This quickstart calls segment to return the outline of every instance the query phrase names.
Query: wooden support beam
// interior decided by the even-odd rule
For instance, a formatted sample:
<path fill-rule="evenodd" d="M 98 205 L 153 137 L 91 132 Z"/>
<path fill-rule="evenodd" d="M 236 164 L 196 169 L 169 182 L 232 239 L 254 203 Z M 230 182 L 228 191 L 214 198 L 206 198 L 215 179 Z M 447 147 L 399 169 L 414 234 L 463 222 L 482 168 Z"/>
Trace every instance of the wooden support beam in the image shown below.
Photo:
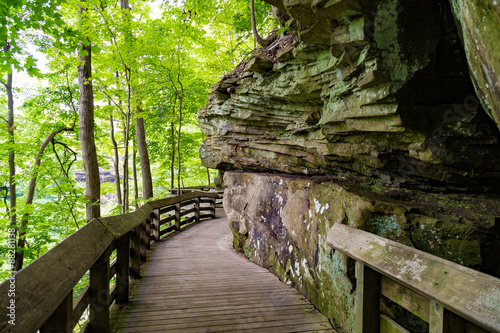
<path fill-rule="evenodd" d="M 129 292 L 129 275 L 130 253 L 130 233 L 128 233 L 117 239 L 117 249 L 116 272 L 116 280 L 115 299 L 118 304 L 124 304 L 128 302 Z"/>
<path fill-rule="evenodd" d="M 195 221 L 198 222 L 200 221 L 200 198 L 198 197 L 194 199 L 195 217 Z"/>
<path fill-rule="evenodd" d="M 50 317 L 40 329 L 40 333 L 71 333 L 76 323 L 72 324 L 73 298 L 73 289 L 57 308 L 54 312 Z"/>
<path fill-rule="evenodd" d="M 153 234 L 153 238 L 155 242 L 158 242 L 160 239 L 160 209 L 154 209 L 151 215 L 152 224 Z"/>
<path fill-rule="evenodd" d="M 180 212 L 181 206 L 180 208 L 180 203 L 176 203 L 175 206 L 175 223 L 176 231 L 179 231 L 180 229 L 180 221 L 181 217 Z"/>
<path fill-rule="evenodd" d="M 80 318 L 87 309 L 89 304 L 89 287 L 87 284 L 87 286 L 83 288 L 73 303 L 73 313 L 72 315 L 73 317 L 72 321 L 75 327 L 78 322 L 79 322 Z"/>
<path fill-rule="evenodd" d="M 109 267 L 110 259 L 109 261 L 110 252 L 108 248 L 90 269 L 89 303 L 90 306 L 89 317 L 87 328 L 87 333 L 109 333 L 109 275 L 110 271 Z"/>
<path fill-rule="evenodd" d="M 151 218 L 147 218 L 145 224 L 145 234 L 146 250 L 150 250 L 151 248 L 150 244 L 151 242 Z"/>
<path fill-rule="evenodd" d="M 139 243 L 140 260 L 142 262 L 146 262 L 146 250 L 147 252 L 146 245 L 146 229 L 147 219 L 146 221 L 142 223 L 139 227 L 139 234 L 140 244 Z"/>
<path fill-rule="evenodd" d="M 429 303 L 429 299 L 411 290 L 391 279 L 385 276 L 382 276 L 381 285 L 381 291 L 382 295 L 395 302 L 407 310 L 416 315 L 420 318 L 426 322 L 429 322 L 429 311 L 430 307 Z"/>
<path fill-rule="evenodd" d="M 215 219 L 216 217 L 216 198 L 211 198 L 212 215 L 212 218 Z"/>
<path fill-rule="evenodd" d="M 377 272 L 360 262 L 356 262 L 356 281 L 355 324 L 355 333 L 379 333 L 380 325 L 380 306 L 381 284 L 381 275 Z"/>
<path fill-rule="evenodd" d="M 140 236 L 138 228 L 136 228 L 130 231 L 130 276 L 135 279 L 141 278 L 140 273 Z"/>
<path fill-rule="evenodd" d="M 400 325 L 385 315 L 380 315 L 380 333 L 410 333 L 409 331 L 405 329 Z"/>

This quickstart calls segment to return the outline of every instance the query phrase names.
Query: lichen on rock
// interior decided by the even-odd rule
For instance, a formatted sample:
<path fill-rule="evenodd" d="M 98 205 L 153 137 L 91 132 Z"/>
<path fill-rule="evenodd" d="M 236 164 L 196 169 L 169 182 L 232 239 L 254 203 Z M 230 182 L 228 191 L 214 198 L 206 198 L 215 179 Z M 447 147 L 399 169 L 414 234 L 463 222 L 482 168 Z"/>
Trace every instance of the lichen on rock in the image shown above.
<path fill-rule="evenodd" d="M 500 205 L 487 197 L 436 194 L 433 198 L 427 198 L 424 193 L 410 197 L 395 199 L 370 190 L 370 185 L 351 183 L 347 180 L 317 177 L 237 172 L 226 172 L 224 178 L 225 187 L 224 205 L 234 236 L 235 247 L 244 253 L 249 259 L 274 273 L 285 283 L 292 285 L 309 298 L 318 309 L 328 317 L 337 329 L 346 332 L 353 332 L 354 318 L 354 261 L 329 246 L 326 242 L 327 233 L 335 223 L 343 223 L 416 248 L 463 265 L 484 271 L 498 275 L 497 258 L 492 258 L 490 253 L 496 251 L 490 236 L 495 226 L 495 216 L 500 215 Z M 460 202 L 465 206 L 473 204 L 467 217 L 460 213 Z M 438 205 L 448 208 L 439 210 Z"/>

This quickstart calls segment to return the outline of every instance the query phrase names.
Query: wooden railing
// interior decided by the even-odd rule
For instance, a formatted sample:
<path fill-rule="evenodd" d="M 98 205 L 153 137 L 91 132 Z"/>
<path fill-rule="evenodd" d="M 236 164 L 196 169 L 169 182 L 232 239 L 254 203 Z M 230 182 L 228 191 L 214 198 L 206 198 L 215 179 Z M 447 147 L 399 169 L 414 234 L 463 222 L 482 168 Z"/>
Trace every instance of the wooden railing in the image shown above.
<path fill-rule="evenodd" d="M 51 332 L 72 332 L 84 313 L 88 308 L 88 320 L 81 331 L 95 333 L 104 333 L 109 331 L 109 307 L 114 302 L 120 304 L 127 303 L 129 298 L 129 277 L 140 277 L 140 262 L 146 260 L 146 251 L 152 241 L 159 241 L 163 235 L 176 230 L 180 230 L 182 225 L 205 218 L 215 218 L 215 201 L 218 197 L 216 193 L 192 192 L 183 195 L 149 202 L 133 213 L 94 219 L 62 242 L 17 273 L 14 280 L 8 280 L 0 285 L 0 313 L 0 332 L 9 332 L 30 333 L 38 330 L 42 333 Z M 73 293 L 74 288 L 89 270 L 90 282 L 74 300 Z M 10 311 L 14 316 L 14 321 L 9 323 L 13 316 L 9 317 L 3 311 Z M 110 262 L 111 253 L 116 252 L 116 260 Z M 110 291 L 110 281 L 115 277 L 114 288 Z M 10 305 L 14 303 L 14 311 L 8 309 Z"/>
<path fill-rule="evenodd" d="M 429 333 L 464 333 L 500 332 L 500 279 L 495 278 L 404 245 L 342 224 L 335 224 L 328 234 L 327 243 L 333 248 L 356 260 L 355 333 L 388 332 L 409 332 L 387 316 L 380 314 L 380 297 L 383 295 L 429 323 Z"/>
<path fill-rule="evenodd" d="M 222 207 L 223 202 L 222 204 L 224 190 L 222 189 L 218 189 L 214 186 L 195 186 L 191 187 L 184 187 L 179 189 L 180 194 L 184 194 L 193 192 L 198 191 L 208 191 L 216 193 L 219 195 L 219 199 L 216 200 L 216 206 L 218 207 Z M 171 193 L 172 195 L 176 195 L 177 193 L 177 189 L 168 189 L 167 191 Z"/>

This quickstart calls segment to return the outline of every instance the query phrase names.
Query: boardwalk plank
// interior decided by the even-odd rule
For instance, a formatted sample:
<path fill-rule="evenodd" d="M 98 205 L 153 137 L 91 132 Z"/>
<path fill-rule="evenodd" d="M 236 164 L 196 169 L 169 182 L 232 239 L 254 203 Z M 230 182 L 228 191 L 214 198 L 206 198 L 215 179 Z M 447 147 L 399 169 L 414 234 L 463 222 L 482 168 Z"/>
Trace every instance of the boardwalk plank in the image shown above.
<path fill-rule="evenodd" d="M 282 333 L 317 332 L 335 332 L 326 318 L 315 309 L 306 298 L 294 289 L 282 283 L 273 275 L 266 270 L 250 262 L 242 255 L 231 248 L 232 235 L 222 210 L 216 213 L 220 218 L 198 224 L 153 246 L 154 251 L 147 253 L 148 260 L 143 269 L 143 277 L 130 292 L 136 296 L 125 306 L 113 306 L 113 311 L 111 316 L 112 332 L 129 333 L 138 332 L 142 333 L 165 332 L 192 333 L 213 332 L 261 332 Z"/>

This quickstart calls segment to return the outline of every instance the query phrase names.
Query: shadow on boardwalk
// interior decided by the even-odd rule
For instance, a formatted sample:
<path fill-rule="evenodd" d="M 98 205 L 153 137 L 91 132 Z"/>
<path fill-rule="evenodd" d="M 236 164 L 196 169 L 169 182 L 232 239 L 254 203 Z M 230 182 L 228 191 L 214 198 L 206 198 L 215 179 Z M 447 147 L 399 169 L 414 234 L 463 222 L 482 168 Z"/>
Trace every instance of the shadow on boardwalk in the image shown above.
<path fill-rule="evenodd" d="M 111 318 L 112 332 L 139 332 L 143 333 L 154 332 L 197 332 L 335 332 L 326 318 L 315 309 L 305 297 L 292 288 L 282 283 L 272 274 L 265 269 L 254 264 L 232 249 L 232 236 L 223 209 L 217 209 L 218 219 L 202 222 L 155 245 L 148 255 L 148 261 L 143 268 L 143 277 L 131 291 L 133 298 L 129 304 L 119 308 L 115 306 Z"/>

